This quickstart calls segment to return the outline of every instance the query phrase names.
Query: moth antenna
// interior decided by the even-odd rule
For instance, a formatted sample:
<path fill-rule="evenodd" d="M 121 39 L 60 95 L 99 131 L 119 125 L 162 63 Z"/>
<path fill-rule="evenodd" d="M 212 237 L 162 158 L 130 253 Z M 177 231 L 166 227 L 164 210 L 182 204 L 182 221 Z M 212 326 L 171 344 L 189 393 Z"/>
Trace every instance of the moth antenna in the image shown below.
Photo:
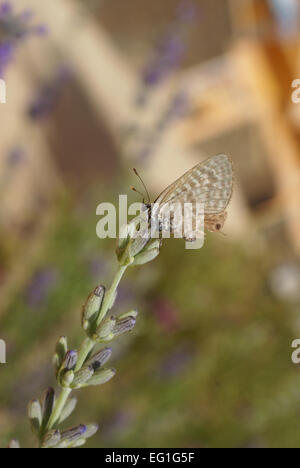
<path fill-rule="evenodd" d="M 142 196 L 142 197 L 144 201 L 144 194 L 136 189 L 134 186 L 131 186 L 131 190 L 137 193 Z"/>
<path fill-rule="evenodd" d="M 151 203 L 151 201 L 149 193 L 145 184 L 143 180 L 136 169 L 134 167 L 133 170 L 135 174 L 139 179 L 142 184 L 143 188 L 144 187 L 146 194 L 148 198 L 148 202 Z M 139 193 L 141 193 L 136 190 L 135 191 Z"/>

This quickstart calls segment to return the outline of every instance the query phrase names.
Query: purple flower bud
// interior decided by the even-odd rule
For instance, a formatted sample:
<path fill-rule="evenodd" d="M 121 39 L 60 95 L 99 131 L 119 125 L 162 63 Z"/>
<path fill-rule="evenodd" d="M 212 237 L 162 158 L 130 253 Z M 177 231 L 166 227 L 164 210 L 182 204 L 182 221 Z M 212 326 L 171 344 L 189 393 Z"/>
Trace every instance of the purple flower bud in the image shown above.
<path fill-rule="evenodd" d="M 113 335 L 118 336 L 131 331 L 134 327 L 136 323 L 136 318 L 132 316 L 130 316 L 117 320 L 115 325 L 113 329 Z"/>
<path fill-rule="evenodd" d="M 61 433 L 61 440 L 66 442 L 71 443 L 75 441 L 83 436 L 87 430 L 87 427 L 84 425 L 80 425 L 76 427 L 65 431 Z"/>
<path fill-rule="evenodd" d="M 112 349 L 110 348 L 104 348 L 97 353 L 88 360 L 85 365 L 87 366 L 91 366 L 94 370 L 97 370 L 107 362 L 110 358 L 112 353 Z"/>
<path fill-rule="evenodd" d="M 42 403 L 43 421 L 42 423 L 43 427 L 46 427 L 53 410 L 55 398 L 55 393 L 54 389 L 50 386 L 45 392 L 42 399 Z"/>
<path fill-rule="evenodd" d="M 62 366 L 64 369 L 65 370 L 73 370 L 75 367 L 77 362 L 78 356 L 77 351 L 73 350 L 70 350 L 66 355 L 66 356 L 62 365 Z"/>

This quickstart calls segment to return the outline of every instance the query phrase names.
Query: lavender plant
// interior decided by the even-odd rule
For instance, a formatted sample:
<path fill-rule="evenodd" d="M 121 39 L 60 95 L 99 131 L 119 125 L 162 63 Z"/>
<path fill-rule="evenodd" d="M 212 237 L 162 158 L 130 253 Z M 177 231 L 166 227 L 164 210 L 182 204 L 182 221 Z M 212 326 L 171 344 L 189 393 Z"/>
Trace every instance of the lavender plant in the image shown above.
<path fill-rule="evenodd" d="M 176 12 L 175 18 L 155 46 L 150 56 L 140 72 L 140 77 L 137 91 L 134 97 L 134 104 L 136 112 L 134 119 L 130 122 L 126 123 L 121 130 L 121 137 L 125 147 L 125 151 L 134 152 L 139 163 L 146 163 L 161 141 L 166 132 L 172 125 L 176 121 L 181 119 L 187 112 L 189 105 L 189 98 L 187 92 L 182 89 L 177 89 L 167 102 L 165 110 L 163 110 L 162 115 L 155 119 L 154 123 L 148 128 L 141 124 L 142 119 L 140 119 L 141 113 L 146 112 L 152 101 L 153 96 L 160 86 L 174 75 L 174 73 L 180 69 L 187 52 L 187 34 L 198 15 L 198 11 L 196 5 L 192 2 L 184 0 L 179 3 Z"/>
<path fill-rule="evenodd" d="M 154 124 L 147 136 L 144 136 L 142 146 L 138 154 L 138 159 L 139 163 L 145 163 L 161 142 L 164 134 L 172 124 L 178 120 L 183 119 L 188 114 L 190 107 L 190 102 L 188 94 L 182 90 L 178 90 L 167 104 L 166 108 Z"/>
<path fill-rule="evenodd" d="M 138 235 L 133 235 L 136 228 L 132 223 L 122 230 L 116 251 L 118 263 L 118 268 L 110 288 L 106 290 L 104 286 L 100 285 L 89 295 L 83 308 L 81 324 L 86 336 L 79 349 L 69 349 L 67 337 L 60 337 L 57 343 L 53 360 L 56 379 L 60 392 L 55 391 L 52 387 L 46 390 L 40 400 L 32 400 L 28 406 L 28 414 L 32 429 L 38 440 L 38 448 L 73 448 L 83 446 L 98 430 L 98 424 L 81 424 L 66 430 L 61 430 L 61 424 L 72 414 L 76 407 L 77 399 L 71 393 L 87 387 L 102 385 L 112 379 L 116 372 L 113 368 L 105 367 L 113 351 L 105 345 L 120 336 L 133 330 L 137 316 L 137 311 L 129 311 L 117 317 L 111 314 L 117 294 L 119 284 L 124 274 L 129 267 L 145 264 L 153 260 L 158 256 L 160 249 L 160 239 L 151 239 L 140 223 Z M 12 440 L 8 448 L 19 448 L 21 444 L 17 440 Z"/>
<path fill-rule="evenodd" d="M 171 24 L 166 32 L 153 49 L 152 55 L 143 68 L 141 72 L 140 83 L 140 89 L 138 93 L 137 104 L 141 106 L 146 105 L 150 93 L 158 86 L 168 79 L 175 71 L 179 69 L 186 54 L 187 43 L 186 38 L 186 34 L 192 24 L 197 16 L 197 8 L 193 2 L 185 1 L 179 3 L 176 13 L 175 21 Z"/>
<path fill-rule="evenodd" d="M 55 71 L 54 75 L 47 81 L 43 83 L 27 107 L 27 115 L 33 122 L 37 122 L 48 117 L 55 108 L 66 86 L 70 81 L 73 75 L 71 68 L 65 64 L 61 64 Z"/>
<path fill-rule="evenodd" d="M 14 60 L 16 50 L 19 44 L 21 43 L 30 36 L 35 35 L 44 35 L 46 32 L 46 27 L 41 24 L 32 24 L 33 14 L 32 10 L 25 10 L 20 13 L 16 13 L 14 10 L 13 3 L 9 0 L 0 3 L 0 77 L 2 77 L 6 69 Z"/>

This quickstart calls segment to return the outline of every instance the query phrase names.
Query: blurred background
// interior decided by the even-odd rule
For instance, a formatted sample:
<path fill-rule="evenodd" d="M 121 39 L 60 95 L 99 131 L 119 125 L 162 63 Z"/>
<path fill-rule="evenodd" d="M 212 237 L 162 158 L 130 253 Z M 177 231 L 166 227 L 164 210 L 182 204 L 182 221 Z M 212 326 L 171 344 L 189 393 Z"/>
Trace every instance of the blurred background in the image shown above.
<path fill-rule="evenodd" d="M 130 271 L 120 286 L 116 311 L 125 312 L 136 307 L 141 313 L 134 333 L 113 343 L 113 365 L 118 371 L 116 377 L 104 386 L 80 391 L 78 408 L 69 423 L 96 421 L 100 424 L 99 433 L 89 441 L 89 447 L 300 447 L 300 368 L 291 362 L 291 342 L 300 336 L 300 104 L 292 103 L 292 82 L 300 77 L 300 2 L 296 0 L 45 0 L 13 0 L 0 3 L 0 76 L 6 83 L 6 104 L 0 104 L 0 337 L 7 342 L 7 364 L 0 367 L 0 444 L 5 447 L 11 437 L 19 437 L 23 446 L 32 446 L 33 440 L 26 417 L 26 403 L 54 383 L 51 358 L 57 337 L 66 334 L 74 346 L 81 342 L 80 309 L 88 293 L 99 283 L 109 284 L 116 267 L 113 241 L 96 238 L 96 206 L 103 201 L 117 203 L 119 194 L 128 193 L 133 202 L 139 198 L 129 190 L 136 181 L 131 167 L 137 167 L 153 197 L 194 164 L 218 153 L 229 153 L 235 164 L 235 189 L 224 236 L 208 233 L 204 249 L 186 252 L 181 241 L 166 241 L 157 260 L 141 268 Z"/>

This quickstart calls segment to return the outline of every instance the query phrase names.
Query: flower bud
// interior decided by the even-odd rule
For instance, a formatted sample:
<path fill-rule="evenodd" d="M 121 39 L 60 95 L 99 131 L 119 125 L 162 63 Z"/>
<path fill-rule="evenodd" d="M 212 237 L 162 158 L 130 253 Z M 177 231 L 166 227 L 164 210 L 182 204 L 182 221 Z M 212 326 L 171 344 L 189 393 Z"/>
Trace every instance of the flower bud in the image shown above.
<path fill-rule="evenodd" d="M 86 443 L 87 439 L 91 437 L 98 431 L 98 427 L 100 427 L 96 424 L 89 424 L 85 426 L 80 426 L 77 428 L 68 431 L 63 435 L 64 439 L 58 446 L 58 448 L 77 448 L 82 446 Z M 82 427 L 85 427 L 85 431 L 81 432 L 80 428 L 79 430 L 77 429 Z M 72 431 L 71 437 L 67 433 L 67 432 L 71 433 Z"/>
<path fill-rule="evenodd" d="M 65 431 L 61 433 L 61 442 L 67 445 L 71 444 L 84 436 L 87 429 L 88 428 L 84 425 L 80 425 L 76 427 Z"/>
<path fill-rule="evenodd" d="M 42 446 L 44 448 L 52 448 L 54 447 L 60 442 L 61 438 L 61 434 L 59 430 L 52 430 L 45 435 Z"/>
<path fill-rule="evenodd" d="M 60 384 L 61 382 L 62 387 L 69 388 L 72 383 L 74 379 L 74 371 L 70 370 L 63 374 L 60 379 Z"/>
<path fill-rule="evenodd" d="M 61 336 L 56 345 L 55 353 L 53 359 L 53 364 L 55 368 L 56 373 L 61 366 L 64 358 L 68 350 L 67 339 L 65 336 Z"/>
<path fill-rule="evenodd" d="M 142 222 L 139 226 L 136 232 L 135 233 L 129 248 L 131 256 L 134 257 L 140 253 L 146 246 L 148 243 L 150 239 L 150 235 L 148 225 L 148 221 L 145 226 Z"/>
<path fill-rule="evenodd" d="M 78 356 L 78 355 L 77 351 L 71 350 L 67 352 L 67 353 L 63 360 L 62 364 L 57 374 L 57 379 L 60 384 L 65 387 L 69 385 L 72 381 L 74 377 L 73 369 L 75 368 L 77 362 Z"/>
<path fill-rule="evenodd" d="M 60 417 L 59 422 L 60 423 L 64 422 L 73 412 L 75 410 L 77 403 L 77 398 L 70 398 L 67 402 L 62 412 Z"/>
<path fill-rule="evenodd" d="M 78 356 L 77 351 L 71 350 L 69 351 L 68 351 L 62 363 L 62 365 L 60 371 L 60 372 L 65 371 L 73 370 L 75 367 L 77 362 Z"/>
<path fill-rule="evenodd" d="M 110 341 L 114 338 L 113 329 L 116 323 L 116 319 L 112 316 L 111 317 L 107 317 L 100 325 L 97 330 L 95 337 L 94 336 L 95 340 L 104 342 L 106 341 Z"/>
<path fill-rule="evenodd" d="M 134 327 L 136 323 L 136 318 L 133 316 L 127 315 L 126 317 L 120 318 L 117 319 L 113 331 L 114 336 L 118 336 L 131 331 Z"/>
<path fill-rule="evenodd" d="M 131 265 L 134 261 L 134 257 L 140 253 L 146 246 L 150 239 L 150 234 L 148 218 L 148 214 L 149 213 L 145 212 L 133 219 L 128 225 L 121 228 L 120 233 L 118 246 L 117 251 L 117 255 L 119 263 L 124 266 Z"/>
<path fill-rule="evenodd" d="M 87 425 L 86 426 L 86 431 L 84 435 L 85 438 L 87 439 L 95 435 L 97 432 L 99 428 L 99 425 L 97 424 L 89 424 Z"/>
<path fill-rule="evenodd" d="M 90 294 L 82 310 L 82 326 L 85 331 L 89 333 L 91 332 L 99 314 L 103 301 L 105 293 L 105 287 L 100 285 Z"/>
<path fill-rule="evenodd" d="M 40 429 L 42 422 L 42 409 L 39 401 L 37 400 L 33 400 L 29 403 L 28 408 L 28 415 L 31 425 L 33 432 L 38 433 Z"/>
<path fill-rule="evenodd" d="M 107 347 L 101 350 L 90 358 L 86 363 L 86 366 L 90 366 L 95 370 L 93 371 L 97 370 L 105 364 L 110 358 L 112 353 L 112 349 Z"/>
<path fill-rule="evenodd" d="M 153 260 L 159 255 L 160 251 L 158 248 L 154 248 L 156 249 L 146 250 L 144 251 L 139 254 L 135 257 L 133 265 L 138 266 L 145 264 L 152 261 Z"/>
<path fill-rule="evenodd" d="M 83 446 L 87 442 L 86 438 L 81 438 L 72 443 L 68 445 L 68 448 L 79 448 Z"/>
<path fill-rule="evenodd" d="M 55 392 L 53 388 L 49 387 L 44 393 L 43 397 L 42 398 L 42 428 L 45 429 L 47 425 L 53 410 L 55 399 Z"/>
<path fill-rule="evenodd" d="M 161 241 L 160 239 L 156 239 L 151 241 L 150 241 L 144 249 L 137 255 L 135 257 L 133 265 L 142 265 L 151 261 L 155 259 L 159 254 L 160 253 Z"/>
<path fill-rule="evenodd" d="M 128 312 L 122 314 L 117 317 L 117 320 L 124 319 L 128 317 L 132 317 L 136 319 L 138 315 L 138 311 L 134 310 L 132 310 Z"/>
<path fill-rule="evenodd" d="M 101 368 L 97 371 L 96 371 L 92 377 L 84 386 L 95 386 L 104 384 L 113 378 L 116 373 L 115 369 L 105 369 Z"/>
<path fill-rule="evenodd" d="M 76 372 L 73 380 L 71 384 L 71 388 L 76 389 L 80 388 L 93 376 L 94 372 L 94 370 L 92 366 L 88 366 L 90 367 L 83 367 L 80 371 Z"/>

